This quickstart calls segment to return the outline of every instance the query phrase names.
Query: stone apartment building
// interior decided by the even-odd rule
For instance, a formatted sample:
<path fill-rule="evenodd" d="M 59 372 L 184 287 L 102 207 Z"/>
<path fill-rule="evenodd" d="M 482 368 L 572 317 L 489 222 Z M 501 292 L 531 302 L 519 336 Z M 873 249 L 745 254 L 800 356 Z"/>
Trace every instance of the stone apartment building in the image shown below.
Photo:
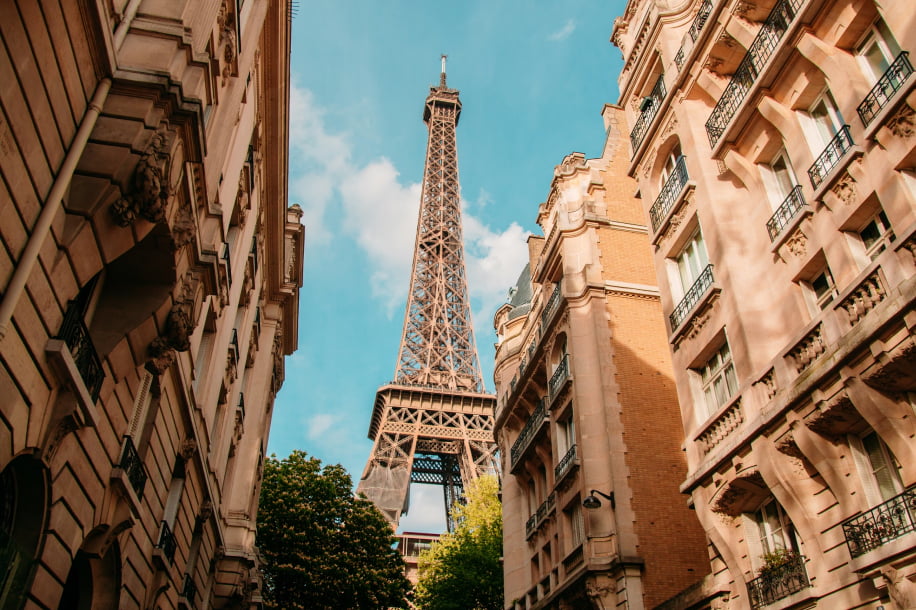
<path fill-rule="evenodd" d="M 608 136 L 603 157 L 589 160 L 579 153 L 569 154 L 556 169 L 546 202 L 539 207 L 537 221 L 545 235 L 529 237 L 530 260 L 509 300 L 494 316 L 498 339 L 495 366 L 497 401 L 495 431 L 502 458 L 505 608 L 651 608 L 699 581 L 708 569 L 705 538 L 678 487 L 686 474 L 679 412 L 644 216 L 633 179 L 626 176 L 629 160 L 623 109 L 606 105 L 603 114 Z"/>
<path fill-rule="evenodd" d="M 0 608 L 252 608 L 261 605 L 254 535 L 260 476 L 274 397 L 284 378 L 284 356 L 296 349 L 303 238 L 299 207 L 286 208 L 289 5 L 285 0 L 12 0 L 0 3 L 0 409 Z"/>
<path fill-rule="evenodd" d="M 668 606 L 686 608 L 916 608 L 916 304 L 916 81 L 909 55 L 916 43 L 916 11 L 910 0 L 629 0 L 611 36 L 623 55 L 619 102 L 631 126 L 628 174 L 636 179 L 649 227 L 681 413 L 688 470 L 682 485 L 708 538 L 711 560 L 705 580 Z"/>

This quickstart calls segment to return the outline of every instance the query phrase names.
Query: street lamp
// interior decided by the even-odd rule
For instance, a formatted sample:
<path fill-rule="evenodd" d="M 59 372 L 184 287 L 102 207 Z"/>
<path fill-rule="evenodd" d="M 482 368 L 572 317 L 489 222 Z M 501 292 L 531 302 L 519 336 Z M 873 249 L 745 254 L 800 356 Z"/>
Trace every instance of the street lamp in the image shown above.
<path fill-rule="evenodd" d="M 587 509 L 598 509 L 602 504 L 601 500 L 594 495 L 597 494 L 610 501 L 611 508 L 615 510 L 615 500 L 613 491 L 608 494 L 593 489 L 587 497 L 582 501 L 582 506 Z"/>

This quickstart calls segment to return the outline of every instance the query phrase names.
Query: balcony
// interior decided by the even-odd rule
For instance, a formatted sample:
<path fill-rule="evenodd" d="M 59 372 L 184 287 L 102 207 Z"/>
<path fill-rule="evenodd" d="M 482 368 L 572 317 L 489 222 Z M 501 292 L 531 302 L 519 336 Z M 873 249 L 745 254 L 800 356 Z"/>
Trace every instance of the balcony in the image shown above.
<path fill-rule="evenodd" d="M 635 156 L 647 132 L 659 110 L 667 92 L 663 80 L 665 74 L 660 74 L 655 84 L 649 95 L 643 99 L 640 107 L 641 113 L 635 124 L 630 136 L 633 156 Z"/>
<path fill-rule="evenodd" d="M 541 525 L 545 522 L 555 507 L 556 493 L 551 493 L 537 509 L 536 512 L 529 517 L 526 522 L 526 539 L 530 539 Z"/>
<path fill-rule="evenodd" d="M 558 281 L 554 290 L 547 302 L 542 313 L 542 326 L 546 330 L 547 325 L 550 320 L 557 309 L 559 305 L 561 298 L 560 284 Z"/>
<path fill-rule="evenodd" d="M 711 287 L 713 282 L 712 265 L 708 264 L 703 270 L 669 317 L 672 331 L 676 329 L 682 324 L 689 314 L 699 302 L 701 298 Z"/>
<path fill-rule="evenodd" d="M 76 368 L 93 403 L 97 401 L 105 375 L 103 370 L 101 361 L 95 349 L 82 316 L 82 309 L 76 306 L 75 302 L 71 301 L 66 312 L 56 339 L 64 342 L 69 350 Z"/>
<path fill-rule="evenodd" d="M 777 566 L 772 567 L 766 572 L 748 583 L 748 590 L 752 608 L 759 608 L 773 603 L 790 595 L 802 590 L 810 585 L 804 565 L 804 557 L 796 553 L 789 553 L 785 562 Z"/>
<path fill-rule="evenodd" d="M 124 443 L 120 459 L 118 465 L 124 472 L 137 498 L 142 500 L 145 487 L 148 477 L 146 470 L 132 441 L 131 437 L 125 435 Z"/>
<path fill-rule="evenodd" d="M 766 223 L 767 229 L 771 242 L 773 242 L 799 213 L 807 205 L 804 199 L 800 185 L 796 185 L 782 203 L 776 211 Z"/>
<path fill-rule="evenodd" d="M 780 0 L 771 11 L 732 77 L 724 92 L 706 123 L 706 128 L 711 147 L 715 148 L 730 121 L 737 112 L 741 104 L 795 16 L 803 0 Z"/>
<path fill-rule="evenodd" d="M 550 379 L 548 385 L 551 399 L 555 398 L 558 395 L 564 384 L 570 377 L 569 372 L 569 354 L 564 354 L 564 355 Z"/>
<path fill-rule="evenodd" d="M 851 557 L 855 558 L 880 547 L 909 533 L 916 531 L 916 487 L 911 487 L 899 495 L 881 504 L 867 512 L 844 521 L 842 526 Z"/>
<path fill-rule="evenodd" d="M 712 0 L 704 0 L 701 5 L 698 12 L 693 21 L 690 28 L 682 40 L 682 44 L 674 59 L 676 65 L 679 71 L 682 69 L 688 55 L 695 45 L 699 35 L 706 23 L 712 10 Z"/>
<path fill-rule="evenodd" d="M 555 467 L 555 481 L 558 482 L 566 476 L 573 468 L 577 460 L 577 445 L 572 445 L 561 460 Z"/>
<path fill-rule="evenodd" d="M 838 165 L 840 161 L 850 149 L 854 143 L 851 137 L 848 125 L 844 125 L 836 134 L 824 150 L 808 170 L 808 174 L 813 188 L 816 189 L 820 186 L 826 176 Z"/>
<path fill-rule="evenodd" d="M 689 178 L 685 162 L 685 158 L 682 154 L 677 160 L 674 168 L 672 172 L 669 176 L 649 211 L 653 232 L 657 232 L 667 217 L 684 186 L 687 182 Z"/>
<path fill-rule="evenodd" d="M 867 126 L 886 105 L 907 79 L 913 72 L 913 67 L 908 58 L 908 52 L 903 51 L 896 58 L 857 108 L 857 112 L 864 126 Z"/>
<path fill-rule="evenodd" d="M 159 539 L 153 548 L 160 551 L 169 564 L 173 561 L 177 544 L 173 532 L 166 521 L 162 521 Z"/>
<path fill-rule="evenodd" d="M 240 353 L 237 329 L 233 329 L 230 338 L 230 354 L 233 366 L 237 366 L 239 358 Z"/>
<path fill-rule="evenodd" d="M 534 411 L 527 421 L 524 427 L 510 450 L 511 464 L 512 470 L 516 467 L 528 446 L 547 420 L 547 408 L 546 401 L 542 398 L 538 403 Z"/>

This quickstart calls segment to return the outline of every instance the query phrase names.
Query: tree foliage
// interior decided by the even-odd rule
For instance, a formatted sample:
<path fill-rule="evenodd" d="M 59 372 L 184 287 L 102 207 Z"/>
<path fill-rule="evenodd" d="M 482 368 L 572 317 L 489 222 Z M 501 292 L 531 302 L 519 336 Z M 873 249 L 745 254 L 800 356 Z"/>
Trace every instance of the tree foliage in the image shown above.
<path fill-rule="evenodd" d="M 419 581 L 415 591 L 415 605 L 424 610 L 501 610 L 503 606 L 503 574 L 500 559 L 502 552 L 502 527 L 501 504 L 498 498 L 499 485 L 496 476 L 484 476 L 471 483 L 466 491 L 467 504 L 455 504 L 451 512 L 457 525 L 454 532 L 444 535 L 419 557 Z"/>
<path fill-rule="evenodd" d="M 268 608 L 321 610 L 356 609 L 363 610 L 405 606 L 405 599 L 410 587 L 402 558 L 393 547 L 395 540 L 391 527 L 371 502 L 353 495 L 351 477 L 340 465 L 322 466 L 321 461 L 295 450 L 288 458 L 279 460 L 273 455 L 265 461 L 258 516 L 257 544 L 264 559 L 262 567 L 265 599 Z"/>

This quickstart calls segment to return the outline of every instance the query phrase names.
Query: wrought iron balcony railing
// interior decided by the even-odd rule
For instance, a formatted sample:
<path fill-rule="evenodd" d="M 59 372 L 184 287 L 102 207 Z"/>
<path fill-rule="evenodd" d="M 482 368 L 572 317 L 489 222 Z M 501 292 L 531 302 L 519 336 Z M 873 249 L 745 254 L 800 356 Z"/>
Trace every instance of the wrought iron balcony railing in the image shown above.
<path fill-rule="evenodd" d="M 548 384 L 551 398 L 555 397 L 564 383 L 569 377 L 569 354 L 564 354 L 564 355 L 550 379 Z"/>
<path fill-rule="evenodd" d="M 148 475 L 144 466 L 130 436 L 124 436 L 124 444 L 118 466 L 124 471 L 138 499 L 142 499 Z"/>
<path fill-rule="evenodd" d="M 857 108 L 857 112 L 865 127 L 869 124 L 899 89 L 913 72 L 913 67 L 908 58 L 908 52 L 903 51 L 895 59 Z"/>
<path fill-rule="evenodd" d="M 712 0 L 703 0 L 700 6 L 699 10 L 692 23 L 690 28 L 684 38 L 681 46 L 675 57 L 675 63 L 680 71 L 683 67 L 687 53 L 692 49 L 696 42 L 711 13 L 712 7 Z"/>
<path fill-rule="evenodd" d="M 796 553 L 791 553 L 783 564 L 770 568 L 767 572 L 749 582 L 748 589 L 752 608 L 760 608 L 799 591 L 810 585 L 804 565 L 804 557 Z"/>
<path fill-rule="evenodd" d="M 238 334 L 237 329 L 233 328 L 230 338 L 230 352 L 232 359 L 233 364 L 237 366 L 240 352 L 239 349 Z"/>
<path fill-rule="evenodd" d="M 852 557 L 857 557 L 916 530 L 916 487 L 912 487 L 863 514 L 845 520 L 842 525 L 848 548 Z"/>
<path fill-rule="evenodd" d="M 771 11 L 735 72 L 706 123 L 706 128 L 710 144 L 714 148 L 725 131 L 726 126 L 737 111 L 754 82 L 786 31 L 804 0 L 780 0 Z"/>
<path fill-rule="evenodd" d="M 776 240 L 785 228 L 799 213 L 806 205 L 800 185 L 796 185 L 782 203 L 776 211 L 766 223 L 767 229 L 771 242 Z"/>
<path fill-rule="evenodd" d="M 555 467 L 555 480 L 558 481 L 572 468 L 577 458 L 577 449 L 576 445 L 572 445 L 560 461 Z"/>
<path fill-rule="evenodd" d="M 669 318 L 672 330 L 677 329 L 686 318 L 688 313 L 694 308 L 701 298 L 709 289 L 713 282 L 712 265 L 708 264 L 694 282 L 681 301 L 670 315 Z"/>
<path fill-rule="evenodd" d="M 526 531 L 526 539 L 532 536 L 536 530 L 537 526 L 537 517 L 536 513 L 530 516 L 526 521 L 525 529 Z"/>
<path fill-rule="evenodd" d="M 668 177 L 659 194 L 650 209 L 649 213 L 653 231 L 657 231 L 667 216 L 689 178 L 684 157 L 682 154 L 677 160 L 672 172 Z"/>
<path fill-rule="evenodd" d="M 197 586 L 190 574 L 185 574 L 181 593 L 182 597 L 193 605 L 193 603 L 197 595 Z"/>
<path fill-rule="evenodd" d="M 665 97 L 667 92 L 664 83 L 664 74 L 660 74 L 652 90 L 648 96 L 644 98 L 640 109 L 641 113 L 635 124 L 630 136 L 633 154 L 635 155 L 641 144 Z"/>
<path fill-rule="evenodd" d="M 556 497 L 556 493 L 551 493 L 539 506 L 533 514 L 526 520 L 526 538 L 530 538 L 551 513 L 555 505 Z"/>
<path fill-rule="evenodd" d="M 838 165 L 840 161 L 851 148 L 854 144 L 850 132 L 849 125 L 844 125 L 835 135 L 830 142 L 808 170 L 808 174 L 813 188 L 817 189 L 827 175 Z"/>
<path fill-rule="evenodd" d="M 560 284 L 558 281 L 553 292 L 545 305 L 542 315 L 542 326 L 546 327 L 551 318 L 558 306 L 561 298 Z"/>
<path fill-rule="evenodd" d="M 75 302 L 71 301 L 63 319 L 60 329 L 56 338 L 64 342 L 69 349 L 77 369 L 93 402 L 95 402 L 98 398 L 105 375 L 103 370 L 101 361 L 95 349 L 88 330 L 83 319 L 82 310 Z"/>
<path fill-rule="evenodd" d="M 546 405 L 546 401 L 542 398 L 538 403 L 534 411 L 527 421 L 519 436 L 513 444 L 510 452 L 511 462 L 513 467 L 517 464 L 522 455 L 541 426 L 543 424 L 547 414 Z"/>
<path fill-rule="evenodd" d="M 177 544 L 173 532 L 166 521 L 162 521 L 159 539 L 154 548 L 161 550 L 164 557 L 171 563 L 173 560 Z"/>

